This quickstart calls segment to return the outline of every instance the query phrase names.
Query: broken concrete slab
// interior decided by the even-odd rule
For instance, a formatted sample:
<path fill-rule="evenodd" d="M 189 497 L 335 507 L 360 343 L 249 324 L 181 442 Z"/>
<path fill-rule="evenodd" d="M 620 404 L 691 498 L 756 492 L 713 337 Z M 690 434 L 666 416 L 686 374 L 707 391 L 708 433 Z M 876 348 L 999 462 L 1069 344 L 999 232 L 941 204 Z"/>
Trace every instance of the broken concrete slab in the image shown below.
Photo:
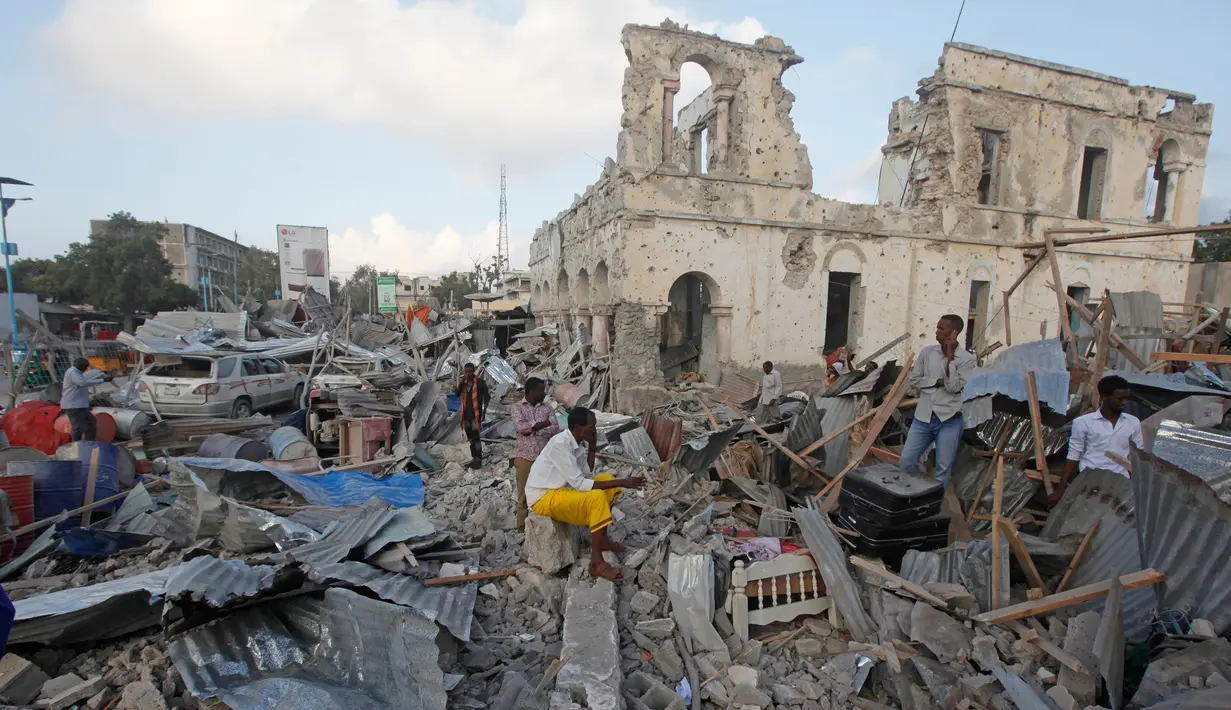
<path fill-rule="evenodd" d="M 1062 649 L 1077 659 L 1089 673 L 1079 673 L 1067 667 L 1061 668 L 1057 684 L 1065 687 L 1082 707 L 1094 704 L 1098 683 L 1093 671 L 1099 667 L 1094 651 L 1095 641 L 1101 621 L 1100 613 L 1090 611 L 1084 612 L 1069 620 Z"/>
<path fill-rule="evenodd" d="M 974 635 L 973 630 L 967 628 L 944 612 L 938 610 L 923 602 L 916 602 L 911 613 L 911 641 L 922 643 L 942 663 L 948 663 L 956 659 L 961 652 L 970 646 Z"/>
<path fill-rule="evenodd" d="M 622 704 L 620 691 L 622 680 L 619 649 L 620 645 L 615 612 L 617 589 L 610 581 L 599 579 L 592 583 L 582 579 L 570 581 L 566 590 L 563 636 L 562 658 L 568 659 L 558 675 L 556 682 L 557 689 L 583 693 L 591 710 L 619 710 Z"/>
<path fill-rule="evenodd" d="M 633 613 L 642 616 L 652 613 L 659 604 L 661 600 L 660 596 L 644 590 L 639 590 L 634 594 L 630 603 L 630 607 Z"/>
<path fill-rule="evenodd" d="M 529 564 L 548 574 L 553 574 L 573 564 L 579 555 L 580 549 L 570 525 L 531 512 L 526 518 L 525 527 L 524 547 Z"/>
<path fill-rule="evenodd" d="M 1149 665 L 1131 704 L 1136 707 L 1149 707 L 1177 692 L 1189 690 L 1192 686 L 1189 678 L 1198 677 L 1204 686 L 1209 684 L 1205 680 L 1217 674 L 1219 679 L 1231 678 L 1231 642 L 1220 637 L 1196 643 L 1181 650 L 1162 655 Z"/>
<path fill-rule="evenodd" d="M 674 620 L 670 618 L 656 619 L 638 622 L 635 626 L 636 631 L 648 637 L 656 639 L 666 639 L 673 636 L 676 628 Z"/>
<path fill-rule="evenodd" d="M 51 680 L 38 666 L 14 653 L 10 652 L 0 658 L 0 695 L 8 698 L 10 702 L 20 705 L 27 705 L 41 694 L 44 684 Z"/>
<path fill-rule="evenodd" d="M 947 698 L 958 684 L 958 675 L 945 664 L 928 658 L 917 657 L 910 660 L 922 679 L 937 706 L 948 706 Z"/>
<path fill-rule="evenodd" d="M 102 676 L 95 676 L 72 687 L 63 690 L 51 698 L 48 704 L 44 706 L 45 710 L 65 710 L 101 692 L 107 685 Z"/>
<path fill-rule="evenodd" d="M 673 683 L 678 683 L 685 674 L 685 664 L 676 648 L 674 639 L 666 639 L 653 654 L 653 662 L 663 676 Z"/>
<path fill-rule="evenodd" d="M 168 710 L 168 705 L 161 691 L 147 679 L 142 679 L 124 686 L 118 707 L 124 710 Z"/>

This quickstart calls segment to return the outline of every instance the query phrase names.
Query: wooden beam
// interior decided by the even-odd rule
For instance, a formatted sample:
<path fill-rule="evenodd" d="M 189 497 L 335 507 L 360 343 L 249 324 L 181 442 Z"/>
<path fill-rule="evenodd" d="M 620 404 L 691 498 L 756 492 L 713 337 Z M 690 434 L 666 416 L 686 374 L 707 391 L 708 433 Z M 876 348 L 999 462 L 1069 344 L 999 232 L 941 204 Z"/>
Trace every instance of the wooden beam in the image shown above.
<path fill-rule="evenodd" d="M 1070 578 L 1082 560 L 1099 526 L 1100 520 L 1095 520 L 1088 530 L 1073 557 L 1066 571 L 1057 587 L 1057 592 L 1062 592 L 1066 587 Z"/>
<path fill-rule="evenodd" d="M 1001 553 L 1000 536 L 1003 487 L 1003 458 L 998 458 L 994 487 L 994 497 L 991 523 L 992 527 L 990 540 L 991 544 L 991 577 L 989 606 L 994 609 L 998 606 L 1002 591 L 1001 566 Z"/>
<path fill-rule="evenodd" d="M 720 426 L 714 414 L 701 397 L 697 397 L 697 400 L 707 416 L 709 423 L 714 430 L 718 430 Z"/>
<path fill-rule="evenodd" d="M 822 477 L 819 473 L 815 471 L 815 467 L 809 464 L 803 459 L 765 431 L 749 418 L 746 414 L 739 412 L 744 421 L 756 431 L 760 435 L 768 440 L 770 444 L 777 448 L 795 463 L 805 470 L 818 477 Z"/>
<path fill-rule="evenodd" d="M 1027 371 L 1025 376 L 1035 453 L 1036 467 L 1043 476 L 1044 487 L 1048 496 L 1053 493 L 1046 457 L 1045 444 L 1043 440 L 1041 417 L 1041 408 L 1038 397 L 1036 380 L 1034 371 Z"/>
<path fill-rule="evenodd" d="M 1044 258 L 1044 254 L 1039 254 L 1032 257 L 1023 270 L 1023 271 L 1009 288 L 1004 292 L 1006 300 L 1029 275 L 1033 270 Z"/>
<path fill-rule="evenodd" d="M 1110 589 L 1111 579 L 1047 596 L 1041 599 L 1013 605 L 997 610 L 984 613 L 973 617 L 973 621 L 989 624 L 1006 622 L 1042 614 L 1105 596 Z M 1167 578 L 1164 574 L 1151 568 L 1131 574 L 1121 576 L 1119 580 L 1125 591 L 1148 586 L 1162 582 Z"/>
<path fill-rule="evenodd" d="M 879 412 L 880 407 L 873 409 L 850 422 L 826 434 L 819 440 L 811 444 L 798 453 L 801 456 L 808 456 L 828 443 L 841 434 L 853 428 L 859 424 L 873 417 Z M 914 405 L 918 403 L 918 399 L 913 399 L 900 402 L 896 407 L 899 409 Z"/>
<path fill-rule="evenodd" d="M 1099 400 L 1097 385 L 1106 369 L 1109 361 L 1110 341 L 1110 336 L 1113 330 L 1111 302 L 1109 289 L 1105 289 L 1101 331 L 1098 335 L 1095 358 L 1091 373 L 1090 383 L 1093 389 L 1089 402 L 1091 411 L 1098 406 Z"/>
<path fill-rule="evenodd" d="M 1012 521 L 1004 518 L 999 518 L 1000 524 L 1012 550 L 1024 572 L 1030 587 L 1042 590 L 1045 594 L 1047 589 L 1044 581 L 1038 571 L 1025 545 Z"/>
<path fill-rule="evenodd" d="M 943 600 L 927 591 L 923 587 L 901 577 L 880 566 L 871 563 L 858 556 L 852 556 L 848 559 L 854 566 L 869 572 L 898 586 L 917 598 L 943 610 L 948 608 L 947 603 Z"/>
<path fill-rule="evenodd" d="M 1183 235 L 1226 230 L 1227 224 L 1218 224 L 1195 227 L 1182 227 L 1113 234 L 1100 234 L 1095 236 L 1066 238 L 1054 240 L 1055 247 L 1077 244 L 1112 241 L 1146 237 Z M 1036 249 L 1046 247 L 1046 242 L 1028 242 L 1016 245 L 1020 249 Z"/>
<path fill-rule="evenodd" d="M 1041 635 L 1038 631 L 1027 627 L 1019 622 L 1015 621 L 1010 623 L 1011 628 L 1024 640 L 1034 644 L 1057 660 L 1062 664 L 1078 673 L 1089 673 L 1076 657 L 1069 653 L 1064 651 L 1049 639 Z"/>
<path fill-rule="evenodd" d="M 511 569 L 507 570 L 446 577 L 438 577 L 424 581 L 424 586 L 437 586 L 475 581 L 487 580 L 508 577 L 515 575 L 517 571 L 516 569 Z"/>
<path fill-rule="evenodd" d="M 988 484 L 991 480 L 994 474 L 998 462 L 1002 460 L 1004 447 L 1006 443 L 1011 427 L 1005 426 L 1000 437 L 990 460 L 975 497 L 972 502 L 966 518 L 967 522 L 972 520 Z"/>
<path fill-rule="evenodd" d="M 85 487 L 83 502 L 92 502 L 95 496 L 97 477 L 99 466 L 100 448 L 94 447 L 90 455 L 88 472 Z M 81 527 L 89 527 L 93 509 L 91 508 L 86 510 L 82 513 L 81 522 Z"/>
<path fill-rule="evenodd" d="M 1006 347 L 1012 347 L 1012 342 L 1011 321 L 1009 301 L 1009 291 L 1003 291 L 1003 302 L 1002 306 L 1004 317 L 1004 325 L 1005 343 Z"/>
<path fill-rule="evenodd" d="M 1064 288 L 1055 248 L 1052 238 L 1045 234 L 1046 254 L 1051 268 L 1053 283 L 1053 289 L 1056 295 L 1062 336 L 1070 344 L 1067 361 L 1071 364 L 1075 363 L 1078 355 L 1077 351 L 1078 347 L 1076 337 L 1071 327 L 1068 311 L 1066 307 L 1066 300 L 1067 294 Z"/>
<path fill-rule="evenodd" d="M 850 471 L 860 466 L 862 461 L 874 444 L 881 431 L 905 394 L 910 371 L 914 364 L 915 356 L 913 353 L 907 356 L 898 377 L 884 400 L 870 426 L 866 436 L 846 467 L 837 475 L 815 496 L 815 500 L 820 501 L 833 489 L 833 495 L 820 507 L 822 514 L 828 513 L 835 503 L 842 479 Z"/>
<path fill-rule="evenodd" d="M 1201 331 L 1208 323 L 1198 324 L 1203 312 L 1202 306 L 1194 305 L 1192 311 L 1191 320 L 1192 330 L 1180 339 L 1188 341 L 1185 347 L 1186 352 L 1190 353 L 1194 352 L 1196 342 L 1191 339 L 1193 335 Z M 1203 299 L 1203 293 L 1199 292 L 1196 300 L 1199 304 Z"/>
<path fill-rule="evenodd" d="M 1150 355 L 1151 360 L 1157 361 L 1202 362 L 1220 364 L 1231 364 L 1231 355 L 1200 353 L 1184 353 L 1162 352 L 1155 352 Z"/>
<path fill-rule="evenodd" d="M 1148 364 L 1127 346 L 1124 341 L 1113 330 L 1109 336 L 1111 344 L 1117 348 L 1132 364 L 1140 370 L 1145 370 Z M 1102 329 L 1089 310 L 1066 294 L 1066 301 L 1076 309 L 1081 319 L 1087 322 L 1098 336 Z"/>

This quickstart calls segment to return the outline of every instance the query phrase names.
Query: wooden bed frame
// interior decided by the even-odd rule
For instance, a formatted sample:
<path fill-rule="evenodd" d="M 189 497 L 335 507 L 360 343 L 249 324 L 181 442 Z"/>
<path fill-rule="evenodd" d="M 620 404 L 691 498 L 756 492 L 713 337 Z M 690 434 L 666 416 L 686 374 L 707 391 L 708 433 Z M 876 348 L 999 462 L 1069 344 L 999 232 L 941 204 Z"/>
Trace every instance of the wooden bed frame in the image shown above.
<path fill-rule="evenodd" d="M 732 588 L 727 597 L 727 608 L 738 638 L 748 640 L 750 625 L 766 625 L 778 622 L 786 622 L 800 616 L 828 613 L 829 621 L 834 628 L 840 628 L 841 624 L 833 599 L 825 595 L 825 585 L 811 556 L 796 554 L 783 554 L 770 561 L 754 562 L 746 566 L 742 560 L 736 560 L 732 575 Z"/>

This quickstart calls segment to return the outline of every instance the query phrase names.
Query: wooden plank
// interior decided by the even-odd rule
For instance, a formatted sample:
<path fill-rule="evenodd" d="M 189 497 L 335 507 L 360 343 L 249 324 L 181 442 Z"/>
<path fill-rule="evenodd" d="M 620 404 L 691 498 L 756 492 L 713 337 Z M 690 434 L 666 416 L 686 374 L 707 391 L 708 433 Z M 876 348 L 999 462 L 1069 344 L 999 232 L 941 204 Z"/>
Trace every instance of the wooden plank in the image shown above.
<path fill-rule="evenodd" d="M 857 556 L 851 556 L 849 560 L 851 564 L 897 585 L 917 598 L 941 609 L 947 609 L 948 605 L 944 600 L 932 594 L 922 587 L 899 576 L 884 568 L 869 562 Z"/>
<path fill-rule="evenodd" d="M 991 578 L 990 606 L 994 608 L 998 605 L 1001 595 L 1002 586 L 1001 573 L 1000 519 L 1002 508 L 1003 482 L 1003 458 L 998 458 L 994 487 L 991 538 L 990 536 L 992 561 L 990 570 Z"/>
<path fill-rule="evenodd" d="M 1184 353 L 1162 352 L 1155 352 L 1150 355 L 1151 360 L 1157 361 L 1186 362 L 1199 362 L 1221 364 L 1231 364 L 1231 355 L 1200 353 Z"/>
<path fill-rule="evenodd" d="M 100 450 L 98 447 L 94 447 L 91 453 L 84 495 L 83 499 L 83 503 L 88 503 L 93 501 L 95 494 L 99 462 Z M 81 523 L 81 527 L 89 527 L 93 508 L 90 508 L 82 512 Z"/>
<path fill-rule="evenodd" d="M 822 514 L 826 514 L 833 507 L 840 489 L 840 484 L 845 475 L 859 466 L 874 444 L 877 438 L 904 395 L 907 389 L 906 383 L 915 359 L 914 353 L 908 355 L 896 380 L 879 409 L 864 439 L 846 467 L 837 475 L 815 496 L 815 501 L 825 499 L 825 503 L 819 507 Z M 829 499 L 824 498 L 833 489 L 833 494 Z"/>
<path fill-rule="evenodd" d="M 1092 394 L 1089 401 L 1089 412 L 1099 406 L 1099 396 L 1097 390 L 1097 385 L 1106 369 L 1109 361 L 1110 349 L 1110 336 L 1113 330 L 1111 302 L 1109 290 L 1105 289 L 1101 331 L 1098 335 L 1095 358 L 1091 373 L 1090 385 L 1092 386 Z"/>
<path fill-rule="evenodd" d="M 756 432 L 768 440 L 770 444 L 777 448 L 785 455 L 804 470 L 810 472 L 819 477 L 821 475 L 815 471 L 815 467 L 810 465 L 799 456 L 766 432 L 748 417 L 745 413 L 739 412 L 744 421 Z"/>
<path fill-rule="evenodd" d="M 1053 594 L 1038 600 L 1013 605 L 997 610 L 984 613 L 973 617 L 974 621 L 987 624 L 1002 623 L 1042 614 L 1105 596 L 1110 589 L 1111 579 Z M 1151 568 L 1131 574 L 1121 576 L 1119 580 L 1125 591 L 1148 586 L 1162 582 L 1167 578 L 1164 574 Z"/>
<path fill-rule="evenodd" d="M 1029 370 L 1025 376 L 1035 453 L 1036 467 L 1042 475 L 1046 493 L 1050 496 L 1053 492 L 1046 458 L 1045 444 L 1043 437 L 1041 419 L 1041 409 L 1038 397 L 1035 372 Z"/>
<path fill-rule="evenodd" d="M 1070 346 L 1068 350 L 1068 361 L 1071 365 L 1076 361 L 1078 344 L 1070 323 L 1066 303 L 1067 294 L 1062 284 L 1061 275 L 1054 243 L 1051 236 L 1045 233 L 1044 237 L 1047 257 L 1052 271 L 1053 287 L 1056 296 L 1061 326 L 1061 333 Z"/>
<path fill-rule="evenodd" d="M 1109 336 L 1112 345 L 1118 350 L 1136 367 L 1141 371 L 1149 365 L 1127 346 L 1123 339 L 1118 336 L 1113 330 Z M 1066 294 L 1066 301 L 1076 309 L 1080 318 L 1088 324 L 1097 335 L 1101 335 L 1101 327 L 1090 311 L 1084 305 L 1077 302 Z"/>
<path fill-rule="evenodd" d="M 1011 427 L 1005 426 L 999 439 L 988 465 L 975 497 L 972 502 L 966 518 L 968 522 L 972 519 L 976 511 L 988 484 L 992 479 L 997 463 L 1002 460 L 1003 452 Z"/>
<path fill-rule="evenodd" d="M 1057 588 L 1057 592 L 1062 592 L 1066 587 L 1070 578 L 1082 560 L 1099 526 L 1100 520 L 1095 520 L 1088 530 L 1073 557 Z"/>
<path fill-rule="evenodd" d="M 508 577 L 515 575 L 517 571 L 516 569 L 498 571 L 446 577 L 438 577 L 424 581 L 424 586 L 437 586 L 475 581 L 487 580 Z"/>
<path fill-rule="evenodd" d="M 1009 291 L 1003 291 L 1003 303 L 1002 307 L 1004 316 L 1004 325 L 1005 343 L 1006 347 L 1012 347 L 1012 342 L 1011 321 L 1009 301 Z"/>
<path fill-rule="evenodd" d="M 1038 589 L 1046 593 L 1047 589 L 1044 581 L 1038 571 L 1027 548 L 1019 535 L 1017 530 L 1012 521 L 1001 517 L 999 521 L 1011 548 L 1026 576 L 1029 586 L 1034 589 Z"/>
<path fill-rule="evenodd" d="M 698 402 L 706 414 L 711 427 L 715 430 L 719 430 L 720 426 L 714 414 L 701 397 L 697 397 Z"/>
<path fill-rule="evenodd" d="M 853 428 L 859 424 L 875 416 L 880 411 L 879 407 L 873 409 L 849 423 L 825 435 L 819 440 L 809 445 L 798 454 L 801 456 L 808 456 L 841 434 Z M 899 409 L 914 405 L 918 403 L 918 399 L 911 399 L 900 403 L 896 406 Z"/>
<path fill-rule="evenodd" d="M 1185 352 L 1192 353 L 1196 345 L 1195 341 L 1191 339 L 1193 335 L 1201 331 L 1208 323 L 1204 324 L 1198 324 L 1204 309 L 1199 305 L 1194 305 L 1192 310 L 1191 319 L 1192 331 L 1181 338 L 1188 341 L 1185 347 Z M 1199 292 L 1196 300 L 1199 303 L 1203 301 L 1203 293 Z"/>
<path fill-rule="evenodd" d="M 1226 230 L 1227 224 L 1214 224 L 1195 227 L 1183 227 L 1111 234 L 1100 234 L 1096 236 L 1067 238 L 1054 240 L 1055 247 L 1087 243 L 1113 241 L 1145 237 L 1183 235 Z M 1020 249 L 1036 249 L 1046 247 L 1045 242 L 1028 242 L 1016 245 Z"/>
<path fill-rule="evenodd" d="M 1020 622 L 1015 621 L 1010 623 L 1011 628 L 1024 640 L 1034 644 L 1065 666 L 1079 673 L 1089 673 L 1077 658 L 1065 651 L 1034 629 L 1028 628 Z"/>
<path fill-rule="evenodd" d="M 1037 254 L 1031 258 L 1031 261 L 1027 263 L 1023 271 L 1004 293 L 1007 300 L 1021 283 L 1028 277 L 1033 270 L 1042 261 L 1044 254 Z"/>

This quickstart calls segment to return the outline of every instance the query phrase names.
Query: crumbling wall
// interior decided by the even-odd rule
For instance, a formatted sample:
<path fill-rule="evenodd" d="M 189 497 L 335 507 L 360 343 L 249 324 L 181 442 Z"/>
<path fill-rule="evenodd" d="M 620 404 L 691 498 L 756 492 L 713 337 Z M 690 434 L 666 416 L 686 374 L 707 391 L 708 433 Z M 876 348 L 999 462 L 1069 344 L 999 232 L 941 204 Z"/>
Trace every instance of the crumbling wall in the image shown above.
<path fill-rule="evenodd" d="M 663 374 L 659 368 L 659 353 L 660 333 L 655 310 L 636 303 L 619 303 L 614 310 L 614 335 L 612 357 L 610 370 L 615 403 L 617 411 L 636 414 L 648 408 L 670 403 L 673 399 L 663 386 Z"/>

